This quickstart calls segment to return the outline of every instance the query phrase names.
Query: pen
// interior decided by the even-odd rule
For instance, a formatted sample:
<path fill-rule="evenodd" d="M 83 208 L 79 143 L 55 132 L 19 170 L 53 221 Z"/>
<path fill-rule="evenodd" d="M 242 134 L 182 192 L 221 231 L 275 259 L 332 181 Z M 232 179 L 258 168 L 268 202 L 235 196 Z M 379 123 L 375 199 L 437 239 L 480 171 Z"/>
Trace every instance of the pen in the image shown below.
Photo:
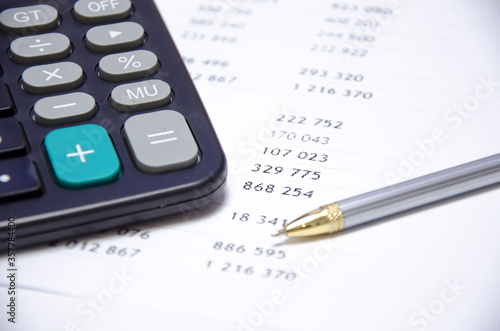
<path fill-rule="evenodd" d="M 500 153 L 491 156 L 402 182 L 322 206 L 298 218 L 287 225 L 282 229 L 273 233 L 273 236 L 285 234 L 289 237 L 300 237 L 339 232 L 339 231 L 425 205 L 500 182 Z"/>

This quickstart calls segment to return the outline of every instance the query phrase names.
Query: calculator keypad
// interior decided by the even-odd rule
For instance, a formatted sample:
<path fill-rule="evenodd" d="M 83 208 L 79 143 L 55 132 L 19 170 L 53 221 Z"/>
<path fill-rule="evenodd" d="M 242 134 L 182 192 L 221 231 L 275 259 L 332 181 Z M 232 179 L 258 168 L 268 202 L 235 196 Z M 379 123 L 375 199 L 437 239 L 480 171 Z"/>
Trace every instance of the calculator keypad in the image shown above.
<path fill-rule="evenodd" d="M 53 130 L 46 135 L 43 146 L 52 169 L 54 180 L 63 188 L 78 189 L 113 182 L 119 178 L 121 165 L 109 135 L 103 127 L 92 123 Z M 176 111 L 158 111 L 131 117 L 124 123 L 124 135 L 136 167 L 146 173 L 155 174 L 190 167 L 198 162 L 199 152 L 196 142 L 183 115 Z M 43 63 L 26 68 L 21 75 L 21 88 L 30 94 L 41 95 L 76 89 L 84 83 L 85 75 L 79 64 L 69 61 L 44 64 L 71 56 L 72 46 L 69 38 L 62 33 L 51 32 L 19 37 L 10 42 L 10 59 L 21 64 Z M 141 79 L 154 75 L 160 69 L 157 55 L 148 50 L 135 50 L 117 53 L 143 44 L 145 40 L 145 29 L 138 23 L 127 21 L 90 27 L 85 34 L 84 44 L 90 50 L 97 53 L 113 52 L 101 58 L 95 72 L 101 79 L 111 82 L 123 82 L 128 80 Z M 32 118 L 35 123 L 44 126 L 59 126 L 85 121 L 95 116 L 98 110 L 94 97 L 85 92 L 74 92 L 41 98 L 33 105 Z M 125 113 L 130 113 L 162 107 L 170 103 L 173 97 L 170 85 L 163 80 L 149 79 L 118 85 L 113 88 L 109 96 L 109 103 L 114 110 Z M 58 13 L 53 7 L 46 5 L 35 5 L 4 10 L 0 15 L 0 25 L 5 31 L 22 35 L 53 29 L 58 25 Z M 128 0 L 109 0 L 97 1 L 79 0 L 74 5 L 74 19 L 87 24 L 106 23 L 129 17 L 132 13 L 132 3 Z M 0 155 L 7 156 L 26 154 L 26 143 L 20 126 L 13 117 L 0 122 L 0 128 L 8 140 L 0 140 Z M 0 114 L 13 114 L 13 107 L 6 87 L 2 84 L 0 88 L 6 92 L 0 102 Z"/>

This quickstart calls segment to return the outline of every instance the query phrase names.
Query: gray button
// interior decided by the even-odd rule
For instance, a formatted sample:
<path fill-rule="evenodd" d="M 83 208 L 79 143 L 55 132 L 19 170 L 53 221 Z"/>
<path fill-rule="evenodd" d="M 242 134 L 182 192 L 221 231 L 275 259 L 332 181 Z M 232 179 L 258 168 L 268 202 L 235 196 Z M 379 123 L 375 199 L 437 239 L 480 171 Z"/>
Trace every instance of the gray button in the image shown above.
<path fill-rule="evenodd" d="M 198 160 L 198 148 L 195 140 L 183 115 L 176 111 L 168 110 L 164 110 L 150 113 L 137 115 L 130 118 L 125 122 L 124 129 L 126 139 L 130 147 L 136 166 L 141 170 L 148 173 L 159 173 L 186 168 L 195 165 Z"/>
<path fill-rule="evenodd" d="M 143 50 L 114 54 L 106 56 L 99 61 L 99 75 L 104 79 L 110 81 L 119 81 L 143 78 L 153 75 L 158 70 L 158 60 L 156 55 L 150 51 Z"/>
<path fill-rule="evenodd" d="M 144 40 L 144 30 L 142 26 L 134 22 L 125 22 L 120 23 L 98 26 L 87 31 L 86 38 L 86 44 L 89 49 L 98 52 L 113 52 L 133 48 L 141 45 Z"/>
<path fill-rule="evenodd" d="M 74 13 L 76 20 L 83 23 L 94 24 L 123 19 L 128 17 L 131 13 L 132 5 L 130 0 L 102 0 L 98 1 L 92 0 L 78 0 L 74 6 Z"/>
<path fill-rule="evenodd" d="M 58 33 L 50 33 L 46 34 L 17 38 L 10 44 L 11 58 L 15 61 L 22 64 L 30 64 L 36 62 L 41 62 L 57 60 L 67 57 L 70 53 L 70 40 L 65 35 Z"/>
<path fill-rule="evenodd" d="M 76 92 L 57 96 L 44 98 L 36 102 L 34 106 L 34 110 L 33 119 L 38 123 L 44 125 L 58 125 L 72 123 L 85 120 L 91 118 L 95 113 L 95 100 L 91 95 L 80 92 Z"/>
<path fill-rule="evenodd" d="M 58 12 L 54 7 L 47 5 L 33 5 L 35 6 L 18 7 L 5 10 L 0 14 L 0 26 L 4 32 L 10 32 L 24 35 L 27 34 L 34 34 L 50 30 L 54 28 L 58 25 Z"/>
<path fill-rule="evenodd" d="M 25 70 L 22 75 L 22 88 L 27 92 L 34 94 L 40 94 L 58 92 L 73 89 L 81 85 L 83 81 L 83 72 L 80 66 L 71 62 L 61 62 L 53 64 L 42 65 L 31 67 Z"/>
<path fill-rule="evenodd" d="M 131 112 L 161 107 L 167 104 L 171 101 L 171 89 L 168 84 L 160 80 L 149 80 L 145 81 L 120 85 L 113 89 L 111 95 L 111 104 L 114 109 L 123 112 Z"/>

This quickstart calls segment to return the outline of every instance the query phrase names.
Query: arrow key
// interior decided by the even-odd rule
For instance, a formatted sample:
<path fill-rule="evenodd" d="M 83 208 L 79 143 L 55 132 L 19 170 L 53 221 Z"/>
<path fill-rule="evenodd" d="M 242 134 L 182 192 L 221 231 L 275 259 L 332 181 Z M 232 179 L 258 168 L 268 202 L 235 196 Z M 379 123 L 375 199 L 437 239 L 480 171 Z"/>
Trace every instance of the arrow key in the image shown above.
<path fill-rule="evenodd" d="M 143 27 L 139 24 L 134 22 L 125 22 L 121 23 L 111 24 L 94 27 L 87 31 L 86 38 L 86 46 L 93 51 L 98 52 L 115 52 L 133 48 L 141 45 L 144 41 L 145 36 Z"/>

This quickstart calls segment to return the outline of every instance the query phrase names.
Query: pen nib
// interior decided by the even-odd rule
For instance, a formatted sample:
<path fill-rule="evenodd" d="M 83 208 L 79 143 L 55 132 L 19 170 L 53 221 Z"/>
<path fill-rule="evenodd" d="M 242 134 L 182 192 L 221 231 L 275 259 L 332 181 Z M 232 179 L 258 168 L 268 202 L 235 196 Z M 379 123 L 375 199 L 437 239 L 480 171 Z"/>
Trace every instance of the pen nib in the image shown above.
<path fill-rule="evenodd" d="M 276 231 L 273 233 L 272 234 L 273 237 L 276 236 L 283 234 L 286 234 L 287 231 L 283 228 L 284 229 L 281 229 L 277 231 Z"/>

